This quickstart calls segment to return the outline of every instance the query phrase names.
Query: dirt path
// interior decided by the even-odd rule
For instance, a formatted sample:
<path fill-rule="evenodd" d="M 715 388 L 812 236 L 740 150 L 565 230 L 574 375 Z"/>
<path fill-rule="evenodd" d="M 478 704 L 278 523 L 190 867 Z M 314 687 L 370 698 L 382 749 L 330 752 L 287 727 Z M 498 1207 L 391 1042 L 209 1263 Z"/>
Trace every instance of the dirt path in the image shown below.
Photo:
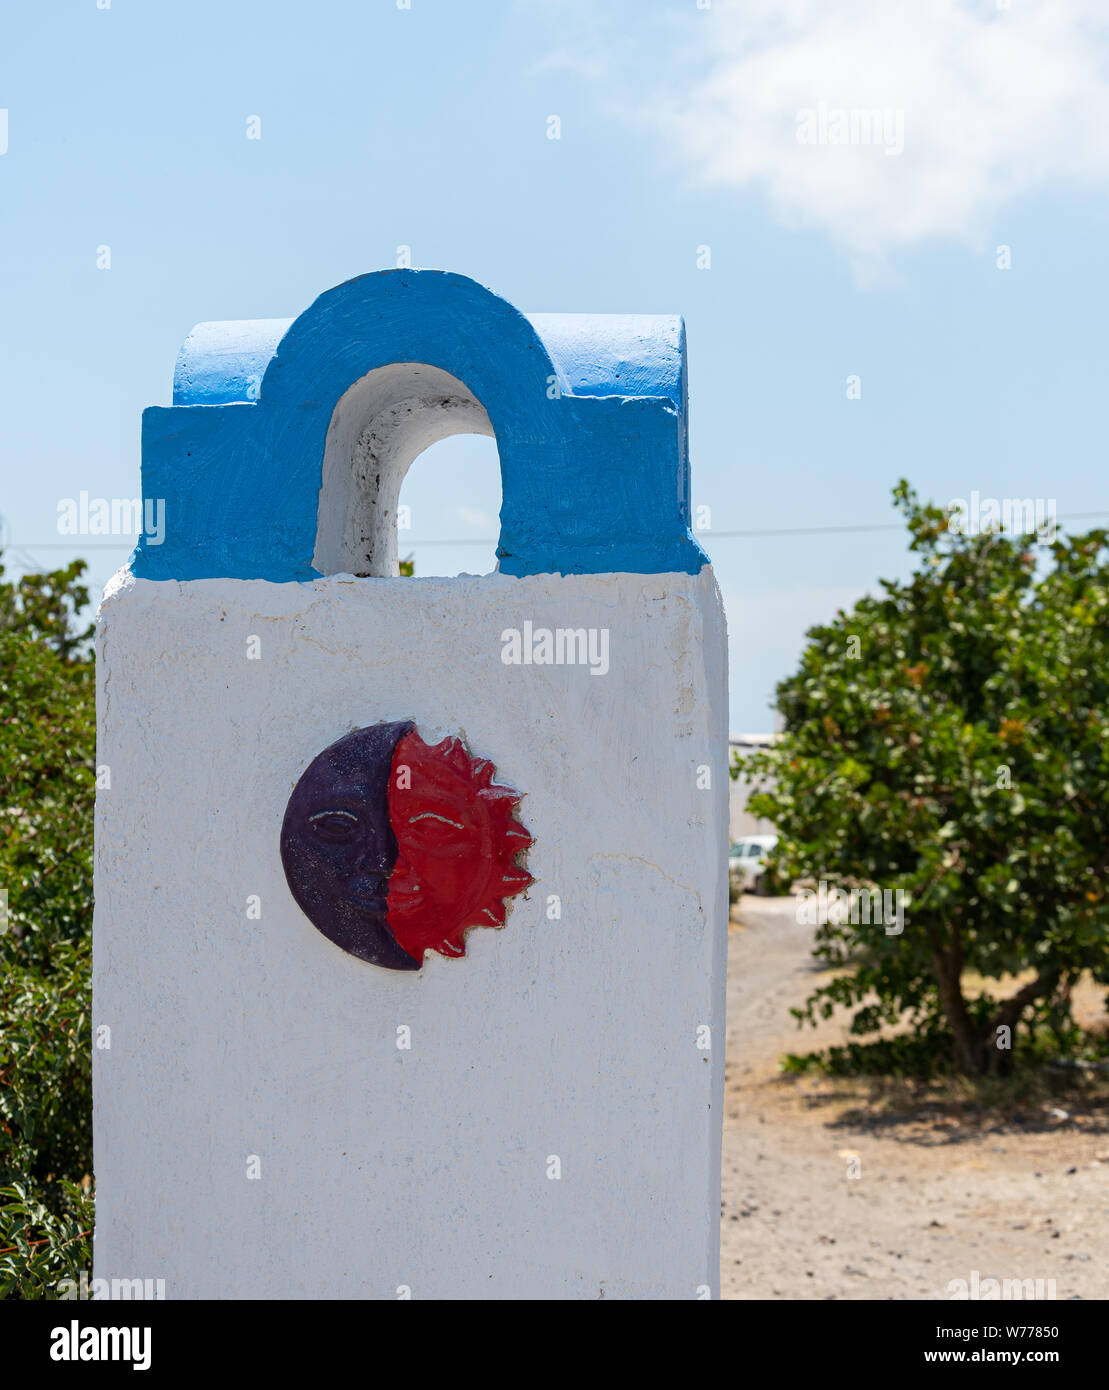
<path fill-rule="evenodd" d="M 796 924 L 793 900 L 746 897 L 729 939 L 728 1042 L 722 1219 L 722 1291 L 724 1298 L 946 1299 L 953 1279 L 1054 1280 L 1056 1298 L 1109 1298 L 1109 1125 L 1106 1114 L 1047 1104 L 1003 1117 L 965 1118 L 941 1109 L 884 1117 L 862 1099 L 860 1089 L 825 1080 L 781 1077 L 776 1060 L 785 1051 L 805 1051 L 844 1038 L 841 1022 L 799 1032 L 788 1013 L 821 978 L 809 956 L 813 927 Z"/>

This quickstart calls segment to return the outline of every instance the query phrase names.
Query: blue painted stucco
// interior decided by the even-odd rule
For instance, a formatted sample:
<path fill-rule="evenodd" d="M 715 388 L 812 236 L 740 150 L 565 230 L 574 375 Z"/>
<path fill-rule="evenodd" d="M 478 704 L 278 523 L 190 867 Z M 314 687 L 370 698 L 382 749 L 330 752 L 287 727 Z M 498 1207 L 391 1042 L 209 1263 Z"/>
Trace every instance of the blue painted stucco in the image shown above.
<path fill-rule="evenodd" d="M 142 495 L 165 500 L 166 535 L 160 546 L 141 538 L 131 562 L 134 575 L 147 579 L 246 578 L 301 582 L 318 576 L 312 565 L 325 442 L 335 405 L 353 383 L 375 368 L 399 362 L 427 363 L 459 378 L 485 408 L 496 435 L 503 479 L 499 568 L 507 574 L 699 571 L 708 559 L 690 532 L 685 345 L 682 321 L 672 316 L 524 315 L 476 281 L 448 272 L 399 270 L 368 274 L 325 292 L 297 319 L 198 324 L 178 358 L 171 407 L 151 407 L 143 413 Z"/>

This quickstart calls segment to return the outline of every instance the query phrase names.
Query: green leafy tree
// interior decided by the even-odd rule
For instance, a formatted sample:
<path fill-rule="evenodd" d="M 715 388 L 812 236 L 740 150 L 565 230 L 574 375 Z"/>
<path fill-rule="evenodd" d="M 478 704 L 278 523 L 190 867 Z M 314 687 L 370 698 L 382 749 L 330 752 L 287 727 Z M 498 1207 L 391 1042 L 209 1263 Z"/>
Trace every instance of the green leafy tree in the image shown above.
<path fill-rule="evenodd" d="M 816 955 L 842 972 L 813 994 L 797 1018 L 812 1023 L 838 1005 L 853 1007 L 852 1032 L 860 1038 L 907 1019 L 920 1056 L 970 1075 L 1006 1071 L 1037 1037 L 1063 1052 L 1084 1045 L 1070 1013 L 1070 989 L 1083 970 L 1109 984 L 1109 577 L 1104 530 L 1039 546 L 1033 537 L 953 532 L 946 511 L 924 504 L 903 480 L 893 491 L 922 564 L 907 583 L 882 581 L 881 592 L 810 632 L 799 670 L 777 688 L 785 732 L 777 745 L 747 766 L 765 780 L 750 809 L 773 820 L 782 836 L 772 864 L 780 881 L 805 878 L 847 891 L 878 888 L 906 894 L 904 930 L 835 919 L 818 927 Z M 1014 992 L 967 989 L 971 973 L 987 980 L 1021 976 Z"/>
<path fill-rule="evenodd" d="M 0 566 L 0 889 L 7 892 L 7 918 L 0 930 L 0 1296 L 28 1298 L 55 1297 L 57 1281 L 88 1267 L 91 1220 L 91 1074 L 89 1022 L 92 892 L 92 820 L 95 777 L 94 668 L 88 646 L 91 627 L 80 628 L 76 619 L 88 602 L 82 561 L 60 570 L 7 583 Z"/>

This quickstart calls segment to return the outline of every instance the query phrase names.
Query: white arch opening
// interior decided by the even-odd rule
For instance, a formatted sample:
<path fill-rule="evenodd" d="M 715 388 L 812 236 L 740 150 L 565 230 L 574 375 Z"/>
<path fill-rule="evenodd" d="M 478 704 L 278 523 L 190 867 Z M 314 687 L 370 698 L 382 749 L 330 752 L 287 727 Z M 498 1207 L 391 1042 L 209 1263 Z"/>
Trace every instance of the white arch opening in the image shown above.
<path fill-rule="evenodd" d="M 435 443 L 418 457 L 406 475 L 400 494 L 399 539 L 400 559 L 413 559 L 416 577 L 447 577 L 488 574 L 498 569 L 497 553 L 503 497 L 499 454 L 495 437 L 461 433 Z"/>
<path fill-rule="evenodd" d="M 350 386 L 336 405 L 327 433 L 318 508 L 314 566 L 320 574 L 350 574 L 362 577 L 395 577 L 398 573 L 397 513 L 401 486 L 411 464 L 426 449 L 446 437 L 468 433 L 496 437 L 486 411 L 461 380 L 442 370 L 422 363 L 398 363 L 375 369 Z"/>

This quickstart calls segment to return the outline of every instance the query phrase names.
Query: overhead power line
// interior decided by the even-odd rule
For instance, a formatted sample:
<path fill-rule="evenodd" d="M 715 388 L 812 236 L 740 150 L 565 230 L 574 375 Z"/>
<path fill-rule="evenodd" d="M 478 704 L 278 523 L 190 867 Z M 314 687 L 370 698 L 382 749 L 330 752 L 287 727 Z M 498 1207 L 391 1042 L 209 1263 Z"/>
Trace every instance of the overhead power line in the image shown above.
<path fill-rule="evenodd" d="M 757 528 L 738 530 L 700 530 L 693 532 L 697 538 L 707 544 L 718 539 L 745 539 L 815 535 L 852 534 L 904 531 L 904 523 L 852 524 L 824 526 L 776 528 Z M 136 539 L 79 544 L 80 536 L 70 543 L 50 542 L 37 543 L 7 542 L 7 549 L 26 551 L 63 550 L 67 551 L 132 550 Z M 418 539 L 405 536 L 401 547 L 465 546 L 476 545 L 484 546 L 497 545 L 497 537 L 436 538 Z M 1109 508 L 1099 510 L 1056 514 L 1055 521 L 1083 520 L 1109 516 Z"/>

